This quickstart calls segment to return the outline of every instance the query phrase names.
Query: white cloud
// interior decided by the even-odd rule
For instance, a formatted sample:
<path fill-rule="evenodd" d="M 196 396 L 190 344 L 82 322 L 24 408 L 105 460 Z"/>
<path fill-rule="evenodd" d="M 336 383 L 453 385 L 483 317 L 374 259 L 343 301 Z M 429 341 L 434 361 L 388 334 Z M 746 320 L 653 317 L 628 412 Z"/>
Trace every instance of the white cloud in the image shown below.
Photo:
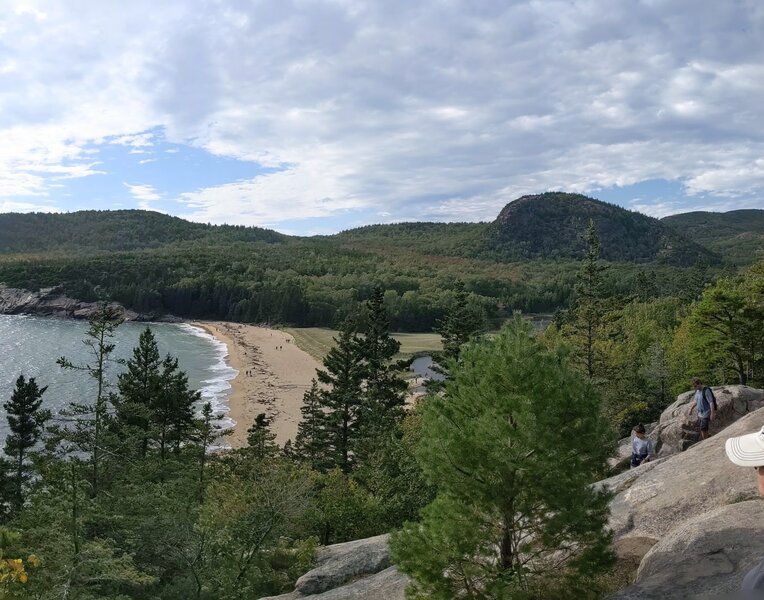
<path fill-rule="evenodd" d="M 145 184 L 134 184 L 124 183 L 133 197 L 139 201 L 139 208 L 146 210 L 157 210 L 150 204 L 161 199 L 161 194 L 157 192 L 153 186 Z"/>
<path fill-rule="evenodd" d="M 195 145 L 219 155 L 255 161 L 282 170 L 250 180 L 191 190 L 179 197 L 192 219 L 263 224 L 366 208 L 398 218 L 491 219 L 506 202 L 522 194 L 558 188 L 583 192 L 659 178 L 683 182 L 687 193 L 734 197 L 764 192 L 764 9 L 754 2 L 689 3 L 684 1 L 614 3 L 607 0 L 508 2 L 440 2 L 293 0 L 163 3 L 138 0 L 130 3 L 78 4 L 77 10 L 48 3 L 20 0 L 0 16 L 0 196 L 13 199 L 50 194 L 52 176 L 89 176 L 108 168 L 93 162 L 93 143 L 123 144 L 135 153 L 153 149 L 153 131 L 162 126 L 170 143 Z M 644 197 L 639 204 L 649 210 L 652 200 Z"/>

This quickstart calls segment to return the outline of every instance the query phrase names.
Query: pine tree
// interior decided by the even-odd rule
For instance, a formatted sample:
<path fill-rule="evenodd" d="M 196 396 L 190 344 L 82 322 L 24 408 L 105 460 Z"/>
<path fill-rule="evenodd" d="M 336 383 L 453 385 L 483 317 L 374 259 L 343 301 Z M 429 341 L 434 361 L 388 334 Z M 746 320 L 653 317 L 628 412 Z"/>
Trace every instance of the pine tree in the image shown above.
<path fill-rule="evenodd" d="M 88 453 L 91 467 L 91 484 L 92 494 L 95 498 L 100 493 L 99 480 L 102 457 L 103 429 L 108 416 L 109 402 L 107 373 L 109 364 L 115 362 L 111 357 L 115 347 L 110 340 L 114 337 L 116 328 L 123 322 L 123 317 L 113 306 L 103 303 L 90 319 L 89 328 L 83 341 L 93 359 L 93 363 L 75 364 L 65 357 L 58 358 L 57 364 L 63 368 L 84 372 L 95 381 L 97 390 L 93 404 L 71 403 L 68 413 L 78 419 L 74 431 L 59 432 L 65 437 L 74 442 L 78 451 Z"/>
<path fill-rule="evenodd" d="M 483 329 L 485 323 L 483 317 L 470 308 L 467 294 L 463 282 L 459 281 L 456 286 L 454 300 L 449 307 L 443 319 L 439 320 L 436 332 L 441 335 L 443 350 L 433 355 L 433 371 L 448 376 L 448 363 L 458 361 L 461 347 Z M 429 391 L 436 391 L 442 388 L 444 382 L 433 380 L 428 383 Z"/>
<path fill-rule="evenodd" d="M 584 368 L 589 379 L 593 379 L 596 373 L 596 345 L 601 332 L 603 316 L 605 311 L 604 302 L 605 298 L 604 279 L 603 275 L 606 268 L 600 260 L 601 246 L 594 222 L 591 220 L 584 236 L 584 240 L 586 244 L 586 255 L 578 275 L 578 279 L 575 289 L 576 295 L 573 313 L 573 326 L 579 340 Z"/>
<path fill-rule="evenodd" d="M 351 471 L 355 448 L 358 438 L 358 423 L 362 399 L 362 382 L 364 373 L 357 336 L 354 327 L 347 322 L 334 340 L 335 344 L 323 359 L 324 369 L 317 370 L 318 381 L 326 388 L 319 391 L 321 408 L 324 414 L 321 424 L 321 442 L 324 447 L 321 454 L 327 458 L 328 468 L 338 467 L 346 473 Z"/>
<path fill-rule="evenodd" d="M 400 349 L 400 343 L 390 335 L 389 321 L 384 303 L 384 291 L 377 285 L 366 305 L 365 321 L 359 343 L 360 356 L 363 361 L 363 375 L 365 382 L 365 387 L 361 409 L 361 433 L 365 442 L 373 442 L 379 436 L 391 430 L 403 417 L 407 384 L 399 375 L 408 363 L 394 360 Z"/>
<path fill-rule="evenodd" d="M 41 438 L 45 423 L 50 417 L 50 411 L 41 409 L 42 397 L 48 386 L 40 388 L 34 378 L 25 379 L 21 374 L 18 379 L 10 400 L 3 405 L 6 412 L 10 433 L 6 439 L 4 453 L 13 460 L 13 492 L 12 505 L 15 512 L 19 511 L 24 503 L 24 485 L 28 477 L 28 469 L 26 462 L 29 451 L 37 445 Z"/>
<path fill-rule="evenodd" d="M 422 520 L 408 525 L 391 539 L 394 562 L 413 579 L 413 593 L 432 599 L 576 598 L 589 597 L 590 576 L 610 564 L 609 535 L 605 530 L 608 514 L 608 492 L 591 485 L 604 469 L 613 447 L 613 436 L 600 410 L 600 399 L 591 383 L 568 367 L 564 352 L 547 350 L 534 336 L 532 326 L 518 316 L 493 339 L 465 347 L 459 364 L 446 385 L 445 396 L 434 396 L 424 405 L 421 439 L 417 454 L 427 479 L 437 487 L 437 498 L 422 511 Z M 537 593 L 547 585 L 546 595 Z"/>
<path fill-rule="evenodd" d="M 160 391 L 152 405 L 152 415 L 153 421 L 158 431 L 158 440 L 160 451 L 160 457 L 165 460 L 167 449 L 172 446 L 175 452 L 179 452 L 181 445 L 192 436 L 195 423 L 194 416 L 194 406 L 201 401 L 201 392 L 190 389 L 187 374 L 179 369 L 178 360 L 168 354 L 162 362 L 161 384 Z"/>
<path fill-rule="evenodd" d="M 298 430 L 292 450 L 295 457 L 317 469 L 322 469 L 326 467 L 326 432 L 324 426 L 325 417 L 321 402 L 321 395 L 317 382 L 314 378 L 310 389 L 304 393 L 301 410 L 302 418 L 298 426 Z"/>
<path fill-rule="evenodd" d="M 146 456 L 150 434 L 149 430 L 152 419 L 153 407 L 160 393 L 163 381 L 160 371 L 160 356 L 155 337 L 148 326 L 140 335 L 138 346 L 133 349 L 133 357 L 126 362 L 127 371 L 118 376 L 118 388 L 120 396 L 116 406 L 117 419 L 123 433 L 136 429 L 140 438 L 140 456 Z"/>
<path fill-rule="evenodd" d="M 254 456 L 263 459 L 270 456 L 274 456 L 278 451 L 278 447 L 275 442 L 275 434 L 270 431 L 270 422 L 265 413 L 259 413 L 250 427 L 247 432 L 247 437 L 248 447 Z"/>

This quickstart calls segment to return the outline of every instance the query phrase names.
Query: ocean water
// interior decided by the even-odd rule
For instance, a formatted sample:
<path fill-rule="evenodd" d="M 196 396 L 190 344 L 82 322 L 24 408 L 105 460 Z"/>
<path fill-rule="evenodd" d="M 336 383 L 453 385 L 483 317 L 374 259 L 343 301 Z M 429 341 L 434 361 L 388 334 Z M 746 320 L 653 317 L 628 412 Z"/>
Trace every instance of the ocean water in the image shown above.
<path fill-rule="evenodd" d="M 87 322 L 24 316 L 0 315 L 0 443 L 3 443 L 8 429 L 2 404 L 10 399 L 16 380 L 20 374 L 35 378 L 40 386 L 49 386 L 43 397 L 43 406 L 50 409 L 54 415 L 70 402 L 92 402 L 95 396 L 95 382 L 82 372 L 61 369 L 55 361 L 64 355 L 75 364 L 92 362 L 92 356 L 83 342 L 88 326 Z M 234 424 L 227 415 L 231 381 L 238 372 L 226 364 L 227 346 L 201 329 L 185 324 L 147 323 L 124 323 L 117 328 L 113 342 L 116 346 L 111 358 L 129 359 L 143 329 L 148 325 L 154 334 L 162 357 L 168 353 L 178 358 L 180 368 L 188 375 L 191 388 L 202 391 L 202 403 L 211 402 L 217 425 L 227 429 Z M 107 380 L 111 382 L 115 392 L 117 376 L 126 367 L 113 363 L 107 370 Z"/>

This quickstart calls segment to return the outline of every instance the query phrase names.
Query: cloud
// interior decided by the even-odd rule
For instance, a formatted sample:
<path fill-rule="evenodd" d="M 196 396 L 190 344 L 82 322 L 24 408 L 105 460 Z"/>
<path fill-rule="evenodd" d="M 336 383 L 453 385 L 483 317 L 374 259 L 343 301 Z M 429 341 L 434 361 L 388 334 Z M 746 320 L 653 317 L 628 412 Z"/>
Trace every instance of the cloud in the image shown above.
<path fill-rule="evenodd" d="M 191 190 L 178 196 L 183 214 L 202 221 L 271 224 L 295 218 L 324 217 L 362 208 L 391 214 L 387 219 L 406 217 L 467 220 L 493 218 L 506 202 L 524 193 L 563 189 L 588 193 L 659 178 L 683 183 L 686 196 L 764 196 L 764 8 L 755 2 L 690 3 L 685 0 L 614 3 L 607 0 L 508 2 L 499 0 L 480 2 L 302 0 L 163 3 L 112 3 L 109 10 L 82 2 L 76 11 L 42 2 L 18 1 L 0 19 L 0 197 L 45 196 L 59 168 L 82 178 L 98 172 L 88 151 L 95 144 L 122 144 L 136 152 L 151 150 L 157 127 L 171 144 L 197 146 L 217 155 L 252 161 L 278 170 L 253 179 Z M 660 199 L 641 198 L 643 209 L 661 212 Z"/>
<path fill-rule="evenodd" d="M 134 184 L 124 183 L 124 186 L 127 187 L 130 193 L 135 199 L 139 201 L 139 208 L 146 210 L 157 210 L 150 203 L 161 200 L 162 196 L 157 192 L 153 186 L 145 184 Z"/>

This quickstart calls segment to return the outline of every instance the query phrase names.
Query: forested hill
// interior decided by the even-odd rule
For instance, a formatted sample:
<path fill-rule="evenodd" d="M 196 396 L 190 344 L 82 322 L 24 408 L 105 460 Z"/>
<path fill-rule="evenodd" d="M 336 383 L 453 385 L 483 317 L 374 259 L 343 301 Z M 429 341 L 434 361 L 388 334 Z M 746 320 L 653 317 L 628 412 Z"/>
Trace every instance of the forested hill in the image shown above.
<path fill-rule="evenodd" d="M 612 263 L 604 282 L 609 294 L 620 297 L 670 295 L 693 298 L 718 271 L 719 256 L 673 229 L 666 223 L 582 196 L 557 193 L 523 197 L 508 205 L 491 223 L 408 223 L 369 226 L 329 236 L 293 237 L 258 228 L 204 225 L 149 211 L 89 211 L 66 214 L 0 214 L 0 286 L 30 290 L 49 288 L 86 302 L 107 297 L 149 317 L 170 314 L 185 317 L 316 326 L 337 326 L 349 315 L 358 300 L 366 299 L 377 282 L 387 291 L 385 300 L 394 329 L 401 331 L 432 331 L 453 301 L 457 287 L 463 283 L 472 307 L 495 326 L 514 311 L 551 313 L 570 304 L 584 252 L 581 238 L 591 218 L 596 223 L 603 257 Z M 719 246 L 724 253 L 735 249 Z"/>
<path fill-rule="evenodd" d="M 657 219 L 610 204 L 577 194 L 551 192 L 538 195 L 523 196 L 507 205 L 492 224 L 490 242 L 494 249 L 504 251 L 508 256 L 527 258 L 576 258 L 582 256 L 585 246 L 582 232 L 591 220 L 596 226 L 602 248 L 602 258 L 611 261 L 646 262 L 655 261 L 688 266 L 699 262 L 716 263 L 720 258 L 708 249 L 690 240 Z"/>
<path fill-rule="evenodd" d="M 200 241 L 214 243 L 239 241 L 250 242 L 277 242 L 286 238 L 281 234 L 261 228 L 234 226 L 214 226 L 191 222 L 157 212 L 138 210 L 119 210 L 115 211 L 83 211 L 59 214 L 49 213 L 34 213 L 26 214 L 12 213 L 0 214 L 0 253 L 30 253 L 63 251 L 70 252 L 100 250 L 105 251 L 122 251 L 153 248 L 184 241 Z"/>
<path fill-rule="evenodd" d="M 728 262 L 740 265 L 752 264 L 764 255 L 764 210 L 756 209 L 743 209 L 721 213 L 701 211 L 692 212 L 665 217 L 662 221 L 684 235 L 723 255 Z"/>
<path fill-rule="evenodd" d="M 528 259 L 577 260 L 584 254 L 583 234 L 590 220 L 594 222 L 601 242 L 603 258 L 610 261 L 645 263 L 652 262 L 682 266 L 719 263 L 720 258 L 715 252 L 685 237 L 682 233 L 654 218 L 578 194 L 552 192 L 522 197 L 506 205 L 493 223 L 406 223 L 368 226 L 343 232 L 335 238 L 359 248 L 401 247 L 430 254 L 467 257 L 509 262 Z"/>

